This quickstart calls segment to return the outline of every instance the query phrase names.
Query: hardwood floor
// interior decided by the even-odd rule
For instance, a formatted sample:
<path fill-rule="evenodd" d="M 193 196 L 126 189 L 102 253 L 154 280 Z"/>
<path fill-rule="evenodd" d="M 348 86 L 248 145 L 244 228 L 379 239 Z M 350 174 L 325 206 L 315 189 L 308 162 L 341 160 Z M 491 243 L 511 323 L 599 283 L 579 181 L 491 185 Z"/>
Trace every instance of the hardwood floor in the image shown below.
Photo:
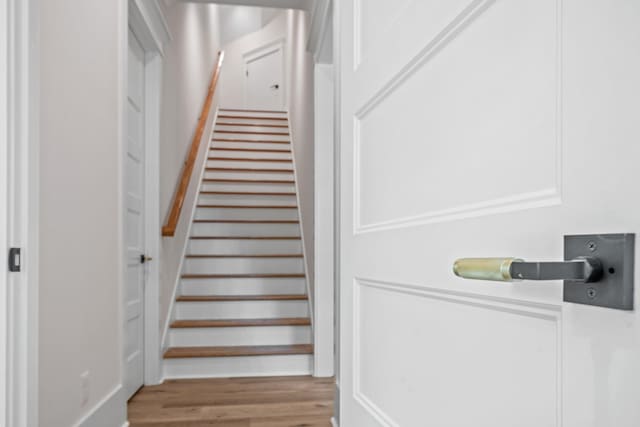
<path fill-rule="evenodd" d="M 169 380 L 160 385 L 144 387 L 129 401 L 128 414 L 131 427 L 208 427 L 331 427 L 330 419 L 333 415 L 334 378 L 316 378 L 305 376 L 303 377 L 284 377 L 178 380 Z"/>

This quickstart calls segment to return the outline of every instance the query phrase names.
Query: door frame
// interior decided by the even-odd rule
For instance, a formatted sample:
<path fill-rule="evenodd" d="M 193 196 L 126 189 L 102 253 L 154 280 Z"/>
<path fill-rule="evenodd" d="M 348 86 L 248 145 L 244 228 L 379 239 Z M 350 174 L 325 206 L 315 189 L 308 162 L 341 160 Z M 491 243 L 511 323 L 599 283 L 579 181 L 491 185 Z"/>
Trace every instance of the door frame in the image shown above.
<path fill-rule="evenodd" d="M 145 51 L 145 94 L 144 159 L 145 165 L 144 178 L 145 254 L 153 259 L 145 265 L 144 309 L 144 385 L 158 384 L 162 381 L 161 368 L 161 347 L 159 322 L 160 316 L 159 298 L 160 294 L 160 249 L 161 245 L 160 202 L 160 115 L 164 46 L 172 40 L 165 17 L 158 3 L 139 0 L 130 0 L 128 10 L 128 26 L 124 30 L 124 42 L 123 49 L 125 57 L 123 75 L 127 76 L 128 34 L 130 29 L 136 36 Z M 123 141 L 126 141 L 126 105 L 128 93 L 127 78 L 124 79 L 122 110 L 123 124 Z M 121 169 L 121 200 L 123 219 L 125 214 L 125 171 Z M 123 322 L 123 356 L 126 336 L 124 330 L 127 323 Z M 123 149 L 123 164 L 127 153 Z M 123 292 L 123 311 L 125 302 Z"/>
<path fill-rule="evenodd" d="M 3 252 L 8 247 L 21 247 L 21 271 L 6 275 L 7 329 L 6 378 L 7 382 L 6 397 L 6 425 L 18 427 L 36 427 L 38 423 L 38 246 L 39 152 L 39 41 L 38 0 L 0 0 L 5 30 L 0 38 L 8 50 L 0 52 L 6 62 L 6 74 L 1 77 L 6 87 L 6 114 L 2 112 L 6 125 L 6 157 L 8 165 L 8 172 L 2 185 L 8 192 L 1 198 L 7 208 L 5 221 L 7 234 L 1 243 Z M 7 262 L 3 255 L 2 262 Z"/>
<path fill-rule="evenodd" d="M 287 79 L 286 70 L 286 61 L 285 48 L 286 37 L 280 37 L 243 53 L 242 55 L 244 67 L 244 86 L 244 102 L 245 108 L 251 108 L 248 104 L 249 99 L 248 78 L 248 67 L 249 63 L 269 54 L 279 50 L 281 53 L 281 71 L 282 81 L 280 84 L 282 92 L 282 110 L 288 110 L 287 91 L 287 87 L 286 83 Z"/>

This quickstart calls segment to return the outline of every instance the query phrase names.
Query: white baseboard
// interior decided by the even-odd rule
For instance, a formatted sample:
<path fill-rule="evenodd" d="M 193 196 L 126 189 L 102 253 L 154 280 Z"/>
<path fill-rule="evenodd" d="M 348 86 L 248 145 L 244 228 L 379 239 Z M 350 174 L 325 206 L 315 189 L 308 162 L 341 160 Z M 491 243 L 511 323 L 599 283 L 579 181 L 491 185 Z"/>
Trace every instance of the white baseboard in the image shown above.
<path fill-rule="evenodd" d="M 331 420 L 330 420 L 333 427 L 339 427 L 339 425 L 336 420 L 335 417 L 332 417 Z"/>
<path fill-rule="evenodd" d="M 124 390 L 122 385 L 118 385 L 108 394 L 102 399 L 79 421 L 73 427 L 112 427 L 117 426 L 128 427 L 126 400 Z"/>

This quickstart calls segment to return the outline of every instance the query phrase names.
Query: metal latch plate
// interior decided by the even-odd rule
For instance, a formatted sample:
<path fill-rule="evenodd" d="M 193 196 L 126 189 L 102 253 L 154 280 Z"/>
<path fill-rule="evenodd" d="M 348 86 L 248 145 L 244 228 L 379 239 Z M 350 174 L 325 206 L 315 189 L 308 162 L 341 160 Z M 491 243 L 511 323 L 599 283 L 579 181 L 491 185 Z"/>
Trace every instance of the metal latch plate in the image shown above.
<path fill-rule="evenodd" d="M 564 260 L 569 261 L 582 256 L 597 257 L 603 264 L 603 277 L 596 283 L 582 283 L 566 280 L 564 282 L 563 301 L 626 310 L 633 310 L 634 286 L 634 254 L 635 234 L 630 233 L 626 234 L 604 234 L 564 236 Z"/>

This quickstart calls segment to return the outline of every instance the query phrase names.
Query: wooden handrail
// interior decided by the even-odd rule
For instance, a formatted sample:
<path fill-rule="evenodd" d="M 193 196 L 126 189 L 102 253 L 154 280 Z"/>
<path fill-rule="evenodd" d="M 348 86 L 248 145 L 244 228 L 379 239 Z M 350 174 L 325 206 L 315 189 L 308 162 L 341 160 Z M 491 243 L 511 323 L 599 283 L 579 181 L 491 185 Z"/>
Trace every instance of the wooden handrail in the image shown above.
<path fill-rule="evenodd" d="M 206 99 L 202 109 L 188 155 L 181 173 L 166 222 L 162 229 L 162 236 L 174 236 L 183 206 L 189 183 L 190 182 L 202 138 L 210 112 L 216 87 L 224 57 L 224 51 L 219 51 L 216 66 L 213 72 Z"/>

